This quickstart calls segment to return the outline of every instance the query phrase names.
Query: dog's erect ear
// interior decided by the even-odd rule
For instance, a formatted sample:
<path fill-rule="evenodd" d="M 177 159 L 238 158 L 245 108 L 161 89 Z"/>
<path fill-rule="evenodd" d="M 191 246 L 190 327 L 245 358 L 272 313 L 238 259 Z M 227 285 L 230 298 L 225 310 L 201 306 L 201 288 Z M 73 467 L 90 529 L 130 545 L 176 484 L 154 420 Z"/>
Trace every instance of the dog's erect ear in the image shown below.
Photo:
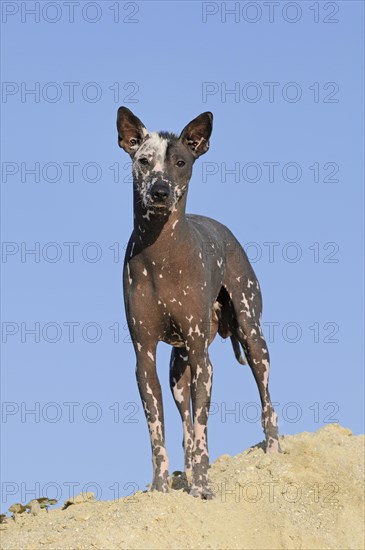
<path fill-rule="evenodd" d="M 195 158 L 197 158 L 209 149 L 209 141 L 212 131 L 213 114 L 210 112 L 204 112 L 189 123 L 183 130 L 179 138 L 182 142 L 191 152 Z"/>
<path fill-rule="evenodd" d="M 126 107 L 123 106 L 118 109 L 117 118 L 118 140 L 119 146 L 132 156 L 138 149 L 144 137 L 149 133 L 141 121 Z"/>

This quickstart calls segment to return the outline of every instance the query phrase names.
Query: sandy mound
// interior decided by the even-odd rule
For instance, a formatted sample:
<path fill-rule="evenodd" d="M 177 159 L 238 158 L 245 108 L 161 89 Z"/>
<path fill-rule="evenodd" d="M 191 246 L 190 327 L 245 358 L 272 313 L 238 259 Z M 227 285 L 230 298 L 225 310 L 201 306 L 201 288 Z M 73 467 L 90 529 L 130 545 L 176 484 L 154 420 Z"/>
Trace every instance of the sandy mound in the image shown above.
<path fill-rule="evenodd" d="M 217 497 L 211 501 L 202 501 L 195 499 L 182 490 L 173 490 L 167 495 L 156 493 L 138 493 L 132 497 L 111 501 L 95 501 L 77 502 L 64 510 L 42 510 L 36 515 L 25 513 L 19 515 L 16 521 L 9 519 L 1 527 L 1 548 L 5 550 L 70 549 L 197 549 L 201 548 L 222 549 L 364 549 L 363 519 L 364 515 L 363 482 L 363 458 L 364 436 L 352 436 L 351 431 L 336 425 L 328 425 L 314 433 L 305 433 L 280 438 L 284 454 L 275 456 L 265 455 L 259 445 L 233 457 L 224 454 L 212 465 L 210 477 Z"/>

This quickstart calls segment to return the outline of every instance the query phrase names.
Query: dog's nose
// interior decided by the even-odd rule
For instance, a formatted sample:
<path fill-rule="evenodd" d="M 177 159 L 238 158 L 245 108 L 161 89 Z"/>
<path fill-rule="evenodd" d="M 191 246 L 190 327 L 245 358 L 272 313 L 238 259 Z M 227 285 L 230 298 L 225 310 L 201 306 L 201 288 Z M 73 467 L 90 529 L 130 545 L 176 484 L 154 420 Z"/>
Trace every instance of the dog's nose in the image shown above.
<path fill-rule="evenodd" d="M 167 199 L 169 195 L 169 190 L 166 186 L 160 185 L 155 185 L 152 191 L 152 197 L 154 201 L 159 202 L 165 202 Z"/>

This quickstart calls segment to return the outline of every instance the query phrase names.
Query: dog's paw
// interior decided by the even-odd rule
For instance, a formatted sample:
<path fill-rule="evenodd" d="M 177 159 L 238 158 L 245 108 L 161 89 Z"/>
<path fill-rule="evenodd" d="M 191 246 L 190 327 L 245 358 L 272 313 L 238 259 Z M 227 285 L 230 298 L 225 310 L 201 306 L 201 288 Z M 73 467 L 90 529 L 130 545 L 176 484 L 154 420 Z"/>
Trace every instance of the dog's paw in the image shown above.
<path fill-rule="evenodd" d="M 170 480 L 169 476 L 156 476 L 150 486 L 149 491 L 157 491 L 165 493 L 169 492 L 171 484 L 171 480 Z"/>
<path fill-rule="evenodd" d="M 190 490 L 189 494 L 194 497 L 196 498 L 200 498 L 203 500 L 211 500 L 214 496 L 213 492 L 211 490 L 208 486 L 202 487 L 201 486 L 193 485 Z"/>
<path fill-rule="evenodd" d="M 280 445 L 279 440 L 271 437 L 269 437 L 266 442 L 265 452 L 268 453 L 282 453 Z"/>

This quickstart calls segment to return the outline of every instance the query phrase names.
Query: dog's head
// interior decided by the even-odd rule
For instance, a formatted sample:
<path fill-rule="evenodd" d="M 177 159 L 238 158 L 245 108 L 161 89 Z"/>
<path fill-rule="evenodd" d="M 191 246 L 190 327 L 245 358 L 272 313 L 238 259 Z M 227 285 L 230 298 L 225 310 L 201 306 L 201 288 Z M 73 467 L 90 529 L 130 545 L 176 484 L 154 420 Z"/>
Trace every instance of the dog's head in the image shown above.
<path fill-rule="evenodd" d="M 209 140 L 212 130 L 213 115 L 209 112 L 202 113 L 188 124 L 183 130 L 179 136 L 168 132 L 149 132 L 140 120 L 127 107 L 119 107 L 117 117 L 118 143 L 132 158 L 132 166 L 134 185 L 140 199 L 142 207 L 155 213 L 175 210 L 177 204 L 185 194 L 192 172 L 192 167 L 195 160 L 209 149 Z"/>

